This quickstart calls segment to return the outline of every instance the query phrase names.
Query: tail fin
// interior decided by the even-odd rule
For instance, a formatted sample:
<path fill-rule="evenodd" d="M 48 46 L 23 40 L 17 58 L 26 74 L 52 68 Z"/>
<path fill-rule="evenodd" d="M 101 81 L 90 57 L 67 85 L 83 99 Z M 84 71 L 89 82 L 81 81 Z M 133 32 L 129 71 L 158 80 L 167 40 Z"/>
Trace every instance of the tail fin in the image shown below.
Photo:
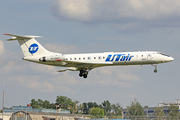
<path fill-rule="evenodd" d="M 42 37 L 40 36 L 23 36 L 8 34 L 3 34 L 6 35 L 13 36 L 12 38 L 7 40 L 8 41 L 18 40 L 18 41 L 20 45 L 22 50 L 25 57 L 30 56 L 45 55 L 49 54 L 50 52 L 47 50 L 39 43 L 33 38 L 35 38 Z"/>

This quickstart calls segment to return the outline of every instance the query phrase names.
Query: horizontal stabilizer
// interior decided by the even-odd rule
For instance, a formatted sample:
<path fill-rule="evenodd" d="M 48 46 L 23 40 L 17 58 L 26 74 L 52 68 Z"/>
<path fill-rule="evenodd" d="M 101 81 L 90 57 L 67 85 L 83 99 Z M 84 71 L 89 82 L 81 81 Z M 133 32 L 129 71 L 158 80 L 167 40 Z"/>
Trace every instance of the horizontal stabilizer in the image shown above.
<path fill-rule="evenodd" d="M 7 40 L 8 41 L 18 40 L 29 39 L 41 37 L 43 36 L 31 36 L 33 35 L 22 36 L 9 34 L 3 34 L 5 35 L 12 36 L 12 38 Z"/>

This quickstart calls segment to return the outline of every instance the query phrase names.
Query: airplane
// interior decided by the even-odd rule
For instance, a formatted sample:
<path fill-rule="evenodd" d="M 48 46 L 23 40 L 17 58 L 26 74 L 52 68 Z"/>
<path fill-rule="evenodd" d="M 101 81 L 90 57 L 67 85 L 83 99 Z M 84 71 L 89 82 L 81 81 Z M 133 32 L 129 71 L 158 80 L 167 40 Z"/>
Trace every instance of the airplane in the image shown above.
<path fill-rule="evenodd" d="M 155 66 L 154 72 L 156 73 L 157 71 L 157 64 L 169 62 L 174 60 L 174 58 L 170 56 L 157 51 L 147 51 L 127 52 L 106 52 L 102 53 L 74 54 L 66 54 L 51 52 L 45 49 L 40 43 L 34 39 L 42 36 L 34 36 L 30 35 L 26 36 L 22 36 L 9 34 L 3 34 L 5 35 L 12 36 L 12 38 L 7 40 L 8 41 L 18 40 L 19 43 L 23 52 L 24 56 L 22 59 L 28 61 L 36 63 L 54 66 L 64 67 L 68 67 L 69 68 L 63 70 L 59 70 L 56 72 L 74 71 L 79 71 L 79 76 L 82 77 L 87 78 L 89 71 L 97 67 L 112 66 L 134 65 L 150 65 Z"/>

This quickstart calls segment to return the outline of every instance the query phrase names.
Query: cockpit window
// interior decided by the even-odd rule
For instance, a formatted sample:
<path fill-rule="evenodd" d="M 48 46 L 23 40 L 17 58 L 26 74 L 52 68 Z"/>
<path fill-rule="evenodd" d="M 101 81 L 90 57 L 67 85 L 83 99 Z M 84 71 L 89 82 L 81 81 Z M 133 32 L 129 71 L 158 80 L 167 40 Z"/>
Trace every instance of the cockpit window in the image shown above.
<path fill-rule="evenodd" d="M 159 54 L 160 54 L 164 56 L 170 57 L 171 56 L 158 52 L 156 53 Z"/>
<path fill-rule="evenodd" d="M 161 53 L 161 55 L 163 55 L 169 57 L 171 56 Z"/>

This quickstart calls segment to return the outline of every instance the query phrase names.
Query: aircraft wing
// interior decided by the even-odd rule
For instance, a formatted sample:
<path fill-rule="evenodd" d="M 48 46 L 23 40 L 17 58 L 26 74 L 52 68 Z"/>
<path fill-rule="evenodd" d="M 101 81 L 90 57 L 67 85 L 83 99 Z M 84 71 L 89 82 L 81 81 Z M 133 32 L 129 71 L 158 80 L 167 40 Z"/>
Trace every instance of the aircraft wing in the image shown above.
<path fill-rule="evenodd" d="M 113 63 L 86 63 L 79 62 L 67 61 L 63 61 L 65 62 L 67 67 L 69 66 L 73 66 L 74 67 L 70 67 L 66 69 L 57 71 L 58 72 L 64 72 L 68 70 L 71 71 L 80 71 L 82 69 L 86 69 L 86 68 L 90 70 L 94 69 L 95 68 L 100 67 L 107 66 L 107 64 L 109 64 L 109 65 Z"/>

